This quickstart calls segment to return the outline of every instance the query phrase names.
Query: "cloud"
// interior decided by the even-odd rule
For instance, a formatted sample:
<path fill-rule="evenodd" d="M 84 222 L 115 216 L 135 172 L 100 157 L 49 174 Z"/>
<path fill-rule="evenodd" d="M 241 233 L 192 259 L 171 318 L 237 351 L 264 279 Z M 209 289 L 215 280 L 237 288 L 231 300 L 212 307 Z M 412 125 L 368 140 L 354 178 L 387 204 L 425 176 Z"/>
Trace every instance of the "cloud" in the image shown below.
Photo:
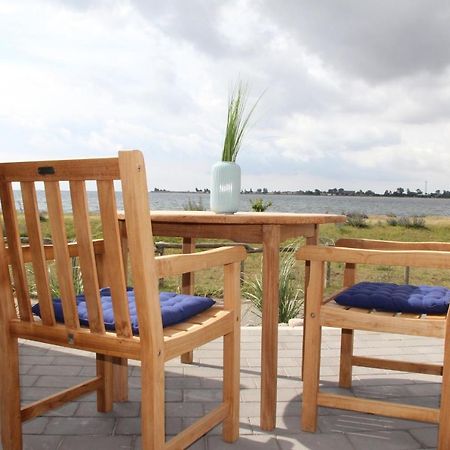
<path fill-rule="evenodd" d="M 326 63 L 352 76 L 363 78 L 371 82 L 383 82 L 398 78 L 407 78 L 423 73 L 440 73 L 448 67 L 450 56 L 450 34 L 447 29 L 450 16 L 450 5 L 444 2 L 413 0 L 401 0 L 393 2 L 387 0 L 363 2 L 356 0 L 348 0 L 344 2 L 336 2 L 332 0 L 317 2 L 286 0 L 281 7 L 278 3 L 271 0 L 261 0 L 262 8 L 278 23 L 280 28 L 287 28 Z"/>
<path fill-rule="evenodd" d="M 209 186 L 211 165 L 221 157 L 228 91 L 238 77 L 249 82 L 252 102 L 265 90 L 239 156 L 245 188 L 266 186 L 274 190 L 341 187 L 384 190 L 391 185 L 432 180 L 438 189 L 448 189 L 450 125 L 450 33 L 447 29 L 450 6 L 441 2 L 426 3 L 416 0 L 393 2 L 327 1 L 323 2 L 251 0 L 166 0 L 77 1 L 73 0 L 28 0 L 0 3 L 0 156 L 2 160 L 110 155 L 120 148 L 140 148 L 145 152 L 151 185 L 174 190 Z"/>

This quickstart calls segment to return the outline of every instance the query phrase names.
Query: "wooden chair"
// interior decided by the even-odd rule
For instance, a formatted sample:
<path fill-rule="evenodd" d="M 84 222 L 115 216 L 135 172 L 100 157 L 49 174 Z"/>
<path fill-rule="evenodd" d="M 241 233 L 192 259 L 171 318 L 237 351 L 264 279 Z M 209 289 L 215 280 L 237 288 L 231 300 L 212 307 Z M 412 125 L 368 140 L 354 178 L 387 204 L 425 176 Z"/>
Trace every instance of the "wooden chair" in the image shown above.
<path fill-rule="evenodd" d="M 141 408 L 142 448 L 147 450 L 176 449 L 185 448 L 222 421 L 224 441 L 233 442 L 239 437 L 239 416 L 240 262 L 245 258 L 246 251 L 240 247 L 227 248 L 188 255 L 175 255 L 155 258 L 149 208 L 145 165 L 140 151 L 126 151 L 113 158 L 0 164 L 0 193 L 6 238 L 0 245 L 0 344 L 1 430 L 3 450 L 22 450 L 22 423 L 89 392 L 97 391 L 97 410 L 105 412 L 112 410 L 113 396 L 113 362 L 119 358 L 141 360 L 142 402 Z M 166 443 L 164 420 L 164 362 L 222 336 L 224 340 L 224 368 L 223 403 Z M 96 353 L 97 375 L 93 379 L 36 402 L 20 407 L 18 338 L 23 338 Z M 159 301 L 158 278 L 204 269 L 213 266 L 224 266 L 224 307 L 215 306 L 183 323 L 163 328 Z M 126 279 L 117 216 L 114 183 L 117 179 L 121 185 L 128 235 L 129 255 L 139 326 L 139 336 L 132 335 L 126 290 Z M 71 259 L 79 256 L 90 327 L 80 326 L 73 284 Z M 92 238 L 86 187 L 87 180 L 95 180 L 97 188 L 103 239 L 94 242 Z M 44 245 L 35 182 L 44 184 L 53 245 Z M 65 323 L 56 322 L 49 286 L 48 265 L 51 261 L 56 266 Z M 69 184 L 76 242 L 68 244 L 60 184 L 63 180 Z M 106 331 L 98 290 L 103 286 L 110 286 L 116 326 L 114 331 Z M 12 182 L 19 182 L 29 245 L 22 245 Z M 41 320 L 33 316 L 31 304 L 37 300 L 40 306 Z M 33 272 L 37 296 L 31 293 L 29 271 Z"/>
<path fill-rule="evenodd" d="M 303 369 L 303 400 L 301 424 L 303 430 L 314 432 L 317 426 L 317 410 L 318 406 L 342 409 L 439 424 L 439 450 L 450 449 L 450 323 L 447 314 L 432 315 L 379 311 L 339 305 L 334 300 L 338 294 L 343 292 L 356 283 L 356 264 L 365 264 L 438 268 L 450 269 L 450 243 L 412 243 L 349 239 L 339 239 L 334 247 L 305 246 L 298 251 L 297 259 L 310 261 L 310 275 L 307 291 L 307 301 L 305 315 L 305 343 Z M 321 326 L 341 328 L 341 352 L 339 382 L 340 387 L 351 388 L 352 366 L 359 366 L 439 375 L 443 375 L 440 408 L 437 409 L 354 397 L 322 392 L 319 389 L 321 334 Z M 354 330 L 360 330 L 444 338 L 444 346 L 443 365 L 399 361 L 354 355 L 353 350 Z M 345 263 L 343 290 L 324 299 L 324 265 L 327 261 Z"/>

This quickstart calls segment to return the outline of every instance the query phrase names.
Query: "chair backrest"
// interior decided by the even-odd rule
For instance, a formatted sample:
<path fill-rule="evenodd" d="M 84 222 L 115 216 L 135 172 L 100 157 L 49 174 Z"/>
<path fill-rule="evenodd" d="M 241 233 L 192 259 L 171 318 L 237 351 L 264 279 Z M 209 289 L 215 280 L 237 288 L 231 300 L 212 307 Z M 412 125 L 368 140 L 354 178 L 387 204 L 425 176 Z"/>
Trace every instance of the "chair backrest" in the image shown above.
<path fill-rule="evenodd" d="M 13 318 L 28 324 L 29 337 L 33 337 L 34 330 L 42 337 L 42 327 L 61 330 L 61 324 L 56 323 L 52 300 L 50 265 L 56 276 L 64 318 L 65 331 L 71 336 L 80 330 L 74 282 L 72 257 L 78 257 L 83 292 L 85 296 L 91 334 L 106 335 L 99 291 L 99 287 L 110 286 L 117 337 L 132 338 L 132 331 L 126 289 L 127 269 L 124 264 L 118 221 L 115 188 L 121 189 L 127 226 L 131 268 L 140 330 L 140 339 L 159 347 L 162 340 L 162 329 L 150 217 L 144 160 L 140 151 L 124 151 L 116 158 L 7 163 L 0 164 L 0 193 L 5 239 L 0 245 L 1 270 L 0 279 L 0 294 L 9 301 L 7 309 L 3 308 L 0 319 Z M 101 239 L 95 242 L 92 237 L 92 214 L 97 215 L 101 226 Z M 37 322 L 32 313 L 32 305 L 38 301 L 42 320 Z M 73 227 L 76 242 L 68 243 L 68 227 Z M 44 245 L 44 226 L 51 237 L 51 245 Z M 96 192 L 87 192 L 88 183 L 96 184 Z M 27 236 L 27 242 L 23 244 L 21 236 Z M 44 209 L 38 202 L 38 198 L 44 202 Z M 16 199 L 20 188 L 21 200 Z M 45 193 L 39 192 L 43 185 Z M 42 209 L 47 210 L 44 218 Z"/>

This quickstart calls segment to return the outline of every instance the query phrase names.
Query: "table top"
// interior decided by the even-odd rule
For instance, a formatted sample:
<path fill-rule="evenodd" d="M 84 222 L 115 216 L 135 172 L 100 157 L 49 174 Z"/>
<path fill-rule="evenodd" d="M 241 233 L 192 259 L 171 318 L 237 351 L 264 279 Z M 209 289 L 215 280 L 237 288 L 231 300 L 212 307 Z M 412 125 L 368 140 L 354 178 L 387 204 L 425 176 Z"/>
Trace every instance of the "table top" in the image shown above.
<path fill-rule="evenodd" d="M 344 215 L 326 214 L 303 214 L 275 212 L 240 212 L 233 214 L 217 214 L 211 211 L 151 211 L 151 218 L 152 222 L 159 223 L 220 224 L 227 224 L 231 225 L 235 224 L 272 225 L 291 225 L 314 224 L 339 223 L 345 222 L 346 218 Z M 119 219 L 124 219 L 123 213 L 119 217 Z"/>

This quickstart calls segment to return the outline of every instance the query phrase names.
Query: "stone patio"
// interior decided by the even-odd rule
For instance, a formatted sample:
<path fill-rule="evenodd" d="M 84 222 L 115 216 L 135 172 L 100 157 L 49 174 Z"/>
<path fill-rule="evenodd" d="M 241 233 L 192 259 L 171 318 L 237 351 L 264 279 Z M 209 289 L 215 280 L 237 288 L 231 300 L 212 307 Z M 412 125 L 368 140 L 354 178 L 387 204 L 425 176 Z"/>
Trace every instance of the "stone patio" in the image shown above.
<path fill-rule="evenodd" d="M 347 449 L 367 450 L 376 449 L 435 449 L 438 427 L 428 424 L 321 408 L 318 433 L 301 433 L 299 426 L 302 386 L 299 378 L 302 328 L 279 328 L 279 353 L 277 427 L 273 432 L 264 432 L 259 428 L 260 344 L 260 327 L 247 327 L 242 330 L 241 386 L 241 438 L 233 445 L 222 442 L 219 426 L 189 448 L 195 450 L 249 449 L 263 448 L 267 450 L 324 449 L 342 450 Z M 129 377 L 130 393 L 128 403 L 115 404 L 113 413 L 103 414 L 96 412 L 95 393 L 24 424 L 25 450 L 140 450 L 140 367 L 134 362 L 130 362 Z M 166 373 L 166 430 L 168 435 L 172 435 L 212 408 L 221 397 L 222 374 L 221 341 L 216 341 L 196 351 L 194 365 L 183 365 L 177 360 L 168 363 Z M 91 355 L 24 341 L 21 345 L 23 400 L 32 401 L 54 392 L 57 387 L 64 387 L 81 382 L 94 374 L 95 362 Z M 430 406 L 437 405 L 440 389 L 440 377 L 402 373 L 355 367 L 353 395 L 363 394 L 375 398 L 385 398 Z M 387 355 L 419 361 L 440 362 L 442 355 L 442 346 L 439 340 L 360 332 L 356 341 L 356 352 L 368 355 Z M 327 389 L 336 390 L 339 340 L 336 330 L 326 329 L 323 343 L 322 383 Z"/>

